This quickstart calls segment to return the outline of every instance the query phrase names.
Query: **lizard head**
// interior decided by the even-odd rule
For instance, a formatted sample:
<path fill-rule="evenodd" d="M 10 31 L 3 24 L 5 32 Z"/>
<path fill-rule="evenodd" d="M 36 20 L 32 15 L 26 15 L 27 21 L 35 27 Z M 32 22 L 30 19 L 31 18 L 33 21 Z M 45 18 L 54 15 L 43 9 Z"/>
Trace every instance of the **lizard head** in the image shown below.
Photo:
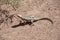
<path fill-rule="evenodd" d="M 17 16 L 22 17 L 22 15 L 18 14 L 16 14 Z"/>

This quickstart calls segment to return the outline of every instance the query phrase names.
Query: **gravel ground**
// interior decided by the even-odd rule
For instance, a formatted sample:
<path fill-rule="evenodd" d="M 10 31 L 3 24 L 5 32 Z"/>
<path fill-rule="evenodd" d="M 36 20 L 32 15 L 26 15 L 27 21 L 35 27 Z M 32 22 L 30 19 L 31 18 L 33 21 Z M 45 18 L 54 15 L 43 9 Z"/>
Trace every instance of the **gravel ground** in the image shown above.
<path fill-rule="evenodd" d="M 6 26 L 3 25 L 3 23 L 0 27 L 0 40 L 60 40 L 60 0 L 20 0 L 21 4 L 21 5 L 16 11 L 14 10 L 13 9 L 10 5 L 5 5 L 5 4 L 1 6 L 2 8 L 7 10 L 11 13 L 9 14 L 19 13 L 24 16 L 30 17 L 28 16 L 34 16 L 40 18 L 50 18 L 53 22 L 53 23 L 52 25 L 49 21 L 45 20 L 41 20 L 34 23 L 34 26 L 24 25 L 26 26 L 21 26 L 14 28 L 11 27 L 11 25 L 14 25 L 19 23 L 19 20 L 15 19 L 14 18 L 14 23 L 13 24 L 9 24 L 9 26 L 4 25 Z"/>

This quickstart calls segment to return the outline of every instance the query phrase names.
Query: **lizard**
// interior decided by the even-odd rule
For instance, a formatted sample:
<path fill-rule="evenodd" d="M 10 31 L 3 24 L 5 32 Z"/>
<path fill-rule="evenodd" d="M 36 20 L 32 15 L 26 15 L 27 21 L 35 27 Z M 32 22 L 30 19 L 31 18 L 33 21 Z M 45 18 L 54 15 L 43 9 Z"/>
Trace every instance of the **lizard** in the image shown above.
<path fill-rule="evenodd" d="M 36 18 L 33 16 L 32 16 L 28 18 L 22 16 L 22 15 L 19 14 L 15 15 L 23 20 L 24 20 L 28 22 L 33 22 L 31 23 L 41 20 L 47 20 L 50 21 L 53 25 L 53 21 L 51 19 L 47 18 Z"/>
<path fill-rule="evenodd" d="M 14 15 L 17 16 L 17 17 L 22 19 L 22 20 L 26 22 L 22 23 L 17 24 L 19 25 L 14 25 L 17 26 L 18 26 L 22 24 L 22 25 L 26 25 L 27 24 L 31 25 L 35 22 L 39 21 L 40 20 L 47 20 L 51 22 L 53 25 L 53 21 L 51 19 L 47 18 L 36 18 L 33 16 L 26 18 L 28 17 L 23 17 L 22 15 L 18 14 Z M 21 21 L 20 20 L 20 22 L 21 22 Z M 13 26 L 13 27 L 14 27 L 14 26 Z"/>

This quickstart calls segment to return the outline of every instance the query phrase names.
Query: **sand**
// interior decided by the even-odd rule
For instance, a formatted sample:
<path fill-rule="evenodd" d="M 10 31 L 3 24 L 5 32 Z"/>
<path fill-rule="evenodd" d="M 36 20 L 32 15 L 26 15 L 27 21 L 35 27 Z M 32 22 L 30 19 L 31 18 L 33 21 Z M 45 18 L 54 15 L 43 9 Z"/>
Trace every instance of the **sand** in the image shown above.
<path fill-rule="evenodd" d="M 19 23 L 19 19 L 17 22 L 17 19 L 12 20 L 15 22 L 13 24 L 9 24 L 9 26 L 4 25 L 6 26 L 3 25 L 3 23 L 0 27 L 0 40 L 60 40 L 60 0 L 20 0 L 21 4 L 21 5 L 16 11 L 14 10 L 13 9 L 10 5 L 5 5 L 5 4 L 1 6 L 2 8 L 7 10 L 11 13 L 10 14 L 20 13 L 21 15 L 29 17 L 30 16 L 34 16 L 40 18 L 50 18 L 53 22 L 53 24 L 52 24 L 47 20 L 41 20 L 34 23 L 33 22 L 34 26 L 27 25 L 23 26 L 15 27 L 17 28 L 12 28 L 11 25 L 15 25 Z"/>

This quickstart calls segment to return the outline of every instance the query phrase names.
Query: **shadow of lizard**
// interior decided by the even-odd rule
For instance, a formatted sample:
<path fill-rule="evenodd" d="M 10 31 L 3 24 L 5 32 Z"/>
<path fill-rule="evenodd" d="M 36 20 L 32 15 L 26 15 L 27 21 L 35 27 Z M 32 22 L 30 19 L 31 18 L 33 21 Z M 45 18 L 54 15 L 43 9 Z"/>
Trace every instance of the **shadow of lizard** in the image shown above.
<path fill-rule="evenodd" d="M 53 25 L 53 21 L 51 19 L 47 18 L 42 18 L 38 20 L 34 20 L 33 22 L 28 22 L 20 23 L 16 25 L 12 26 L 12 28 L 15 28 L 20 26 L 31 25 L 35 22 L 39 21 L 40 20 L 47 20 L 51 22 Z"/>

